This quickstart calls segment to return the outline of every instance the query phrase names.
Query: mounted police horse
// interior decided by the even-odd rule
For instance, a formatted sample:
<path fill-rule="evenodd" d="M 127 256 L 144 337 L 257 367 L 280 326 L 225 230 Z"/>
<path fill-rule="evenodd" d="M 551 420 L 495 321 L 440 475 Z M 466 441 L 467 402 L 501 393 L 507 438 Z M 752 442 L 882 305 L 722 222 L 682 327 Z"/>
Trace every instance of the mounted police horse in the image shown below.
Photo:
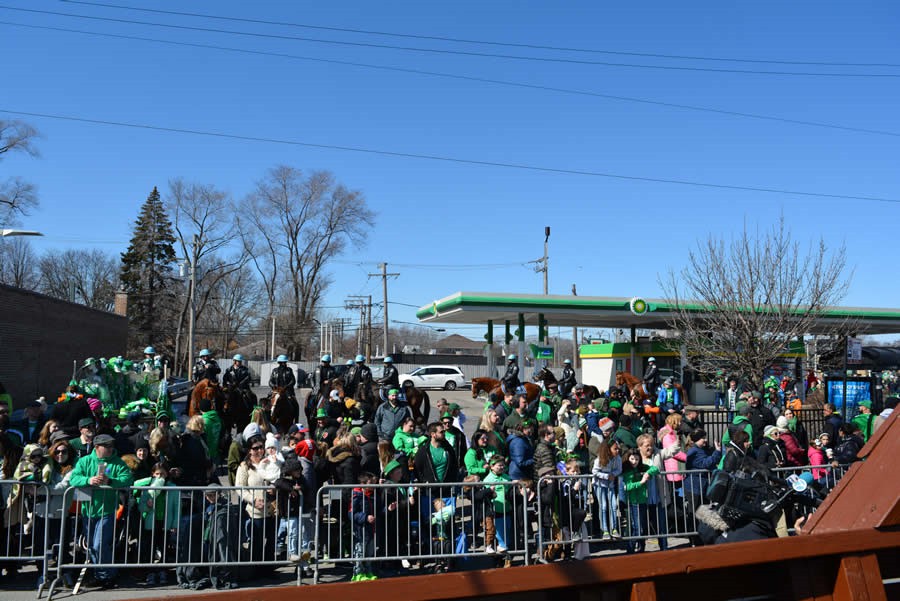
<path fill-rule="evenodd" d="M 535 377 L 535 381 L 540 381 L 545 389 L 551 390 L 551 387 L 558 390 L 558 380 L 549 368 L 543 367 Z M 595 385 L 583 384 L 581 388 L 583 392 L 583 398 L 589 401 L 600 398 L 600 391 Z"/>
<path fill-rule="evenodd" d="M 224 386 L 224 411 L 223 420 L 226 431 L 230 431 L 232 427 L 236 427 L 238 432 L 242 432 L 245 426 L 250 422 L 252 409 L 257 405 L 258 400 L 255 394 L 251 390 L 238 387 L 232 384 Z"/>
<path fill-rule="evenodd" d="M 656 399 L 650 399 L 649 394 L 644 385 L 643 380 L 627 372 L 618 371 L 616 374 L 616 385 L 620 387 L 624 385 L 628 388 L 632 400 L 640 403 L 649 399 L 655 403 Z M 681 384 L 675 382 L 674 387 L 678 390 L 682 406 L 689 404 L 688 396 Z"/>
<path fill-rule="evenodd" d="M 494 394 L 502 398 L 504 396 L 498 379 L 486 377 L 477 377 L 472 379 L 471 389 L 472 389 L 472 399 L 478 398 L 479 394 Z M 521 385 L 525 388 L 528 402 L 532 401 L 537 398 L 542 388 L 536 384 L 530 382 L 526 382 Z"/>
<path fill-rule="evenodd" d="M 287 394 L 286 389 L 282 387 L 274 387 L 268 398 L 268 411 L 271 422 L 277 429 L 280 434 L 286 435 L 291 426 L 296 423 L 299 417 L 299 405 L 297 399 Z"/>
<path fill-rule="evenodd" d="M 205 399 L 210 401 L 213 408 L 218 412 L 220 416 L 224 414 L 225 396 L 222 388 L 218 383 L 204 378 L 197 383 L 192 390 L 188 411 L 189 416 L 200 415 L 202 412 L 199 407 L 201 399 Z"/>

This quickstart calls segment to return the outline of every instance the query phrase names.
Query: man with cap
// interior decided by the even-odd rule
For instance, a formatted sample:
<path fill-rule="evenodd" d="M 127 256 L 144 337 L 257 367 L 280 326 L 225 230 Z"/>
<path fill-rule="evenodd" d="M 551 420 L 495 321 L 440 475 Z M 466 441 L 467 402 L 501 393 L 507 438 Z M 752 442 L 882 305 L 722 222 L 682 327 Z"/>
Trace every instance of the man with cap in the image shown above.
<path fill-rule="evenodd" d="M 359 445 L 360 455 L 360 466 L 362 472 L 368 472 L 377 475 L 381 472 L 381 466 L 378 454 L 378 433 L 375 425 L 371 423 L 367 423 L 362 426 L 357 436 Z"/>
<path fill-rule="evenodd" d="M 204 379 L 209 380 L 214 383 L 218 383 L 218 374 L 222 372 L 214 357 L 213 352 L 208 349 L 202 349 L 199 354 L 197 363 L 195 364 L 193 374 L 194 378 L 193 380 L 195 384 Z"/>
<path fill-rule="evenodd" d="M 449 412 L 453 415 L 454 419 L 454 426 L 461 431 L 465 432 L 465 428 L 464 426 L 467 420 L 467 417 L 462 410 L 460 405 L 456 403 L 451 403 L 448 408 Z"/>
<path fill-rule="evenodd" d="M 162 368 L 160 359 L 156 354 L 155 348 L 152 346 L 147 346 L 143 352 L 144 356 L 139 365 L 139 372 L 144 373 L 154 373 L 158 376 Z"/>
<path fill-rule="evenodd" d="M 671 414 L 680 411 L 682 405 L 682 401 L 679 390 L 675 386 L 672 378 L 666 378 L 662 386 L 659 390 L 657 401 L 657 406 L 667 414 Z"/>
<path fill-rule="evenodd" d="M 412 417 L 411 411 L 408 405 L 399 399 L 399 390 L 395 388 L 388 391 L 388 402 L 380 405 L 376 411 L 373 422 L 376 428 L 378 440 L 391 441 L 395 432 L 407 417 Z"/>
<path fill-rule="evenodd" d="M 46 422 L 46 418 L 43 414 L 44 405 L 39 400 L 32 400 L 25 405 L 24 414 L 24 419 L 11 424 L 10 429 L 16 430 L 21 434 L 25 444 L 32 443 L 37 443 L 41 430 Z"/>
<path fill-rule="evenodd" d="M 75 453 L 75 458 L 80 458 L 89 455 L 93 449 L 93 441 L 95 437 L 95 422 L 93 418 L 82 418 L 78 423 L 79 437 L 70 440 L 70 445 Z"/>
<path fill-rule="evenodd" d="M 293 370 L 288 364 L 289 359 L 286 355 L 281 354 L 276 358 L 277 366 L 272 370 L 268 385 L 274 391 L 275 388 L 282 388 L 289 399 L 295 399 L 295 393 L 294 388 L 296 385 L 296 378 Z"/>
<path fill-rule="evenodd" d="M 95 564 L 109 563 L 113 560 L 115 519 L 119 503 L 119 489 L 130 487 L 133 481 L 131 471 L 114 450 L 114 438 L 102 433 L 93 440 L 94 447 L 92 451 L 78 460 L 69 476 L 70 486 L 80 488 L 91 487 L 90 501 L 81 504 L 81 511 L 91 562 Z M 96 568 L 93 573 L 98 586 L 104 589 L 115 588 L 116 568 Z"/>
<path fill-rule="evenodd" d="M 348 369 L 344 375 L 344 388 L 346 396 L 353 398 L 359 402 L 371 402 L 371 388 L 373 380 L 371 370 L 365 363 L 365 357 L 359 353 L 355 358 L 355 364 Z"/>
<path fill-rule="evenodd" d="M 655 398 L 661 381 L 661 376 L 657 366 L 655 357 L 649 357 L 647 366 L 642 378 L 646 392 L 650 398 Z"/>
<path fill-rule="evenodd" d="M 875 416 L 871 411 L 872 403 L 869 399 L 865 399 L 858 402 L 858 407 L 859 413 L 849 421 L 859 427 L 863 440 L 867 442 L 872 435 Z"/>
<path fill-rule="evenodd" d="M 576 384 L 576 375 L 570 359 L 565 359 L 562 375 L 558 383 L 558 388 L 560 396 L 563 398 L 567 397 L 571 390 L 573 390 Z"/>
<path fill-rule="evenodd" d="M 330 446 L 333 444 L 338 427 L 337 421 L 330 418 L 324 408 L 319 408 L 316 413 L 316 419 L 315 438 L 316 442 L 324 443 Z"/>
<path fill-rule="evenodd" d="M 384 366 L 382 377 L 375 381 L 384 391 L 392 389 L 400 389 L 399 372 L 393 364 L 393 360 L 391 356 L 385 356 L 383 360 Z"/>
<path fill-rule="evenodd" d="M 504 375 L 501 379 L 501 387 L 504 393 L 515 393 L 520 385 L 519 374 L 519 367 L 517 361 L 517 355 L 511 353 L 507 358 L 508 361 L 506 371 Z"/>
<path fill-rule="evenodd" d="M 223 385 L 228 388 L 233 388 L 241 392 L 245 398 L 249 398 L 251 392 L 250 388 L 251 382 L 251 374 L 249 368 L 244 363 L 244 356 L 236 353 L 233 357 L 233 362 L 223 375 Z"/>
<path fill-rule="evenodd" d="M 762 406 L 762 394 L 757 391 L 752 391 L 748 400 L 749 410 L 748 418 L 753 429 L 752 438 L 752 445 L 755 451 L 762 442 L 764 434 L 764 430 L 766 426 L 774 426 L 776 422 L 775 416 L 769 408 Z"/>

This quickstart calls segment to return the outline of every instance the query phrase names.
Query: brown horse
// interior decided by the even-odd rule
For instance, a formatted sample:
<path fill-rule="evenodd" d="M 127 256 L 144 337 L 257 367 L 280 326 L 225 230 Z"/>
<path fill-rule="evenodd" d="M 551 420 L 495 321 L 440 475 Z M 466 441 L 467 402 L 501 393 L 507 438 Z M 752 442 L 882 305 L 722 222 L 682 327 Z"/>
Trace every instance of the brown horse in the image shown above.
<path fill-rule="evenodd" d="M 543 367 L 538 373 L 535 379 L 543 383 L 544 388 L 554 391 L 558 388 L 558 382 L 554 374 L 547 367 Z M 583 399 L 589 401 L 596 399 L 600 397 L 600 391 L 596 386 L 587 384 L 581 384 Z"/>
<path fill-rule="evenodd" d="M 616 386 L 626 385 L 630 393 L 631 399 L 640 403 L 650 398 L 641 379 L 628 372 L 616 371 Z M 679 383 L 673 384 L 679 393 L 683 407 L 689 404 L 688 396 L 685 390 Z"/>
<path fill-rule="evenodd" d="M 494 394 L 502 398 L 503 393 L 498 379 L 483 377 L 477 377 L 472 379 L 472 399 L 478 398 L 479 393 Z M 523 384 L 525 388 L 528 402 L 532 401 L 537 398 L 541 391 L 541 387 L 531 382 L 527 382 Z"/>
<path fill-rule="evenodd" d="M 202 379 L 193 388 L 188 409 L 188 414 L 192 417 L 201 413 L 199 406 L 201 398 L 211 401 L 213 407 L 221 416 L 224 412 L 224 404 L 225 400 L 223 391 L 220 385 L 207 379 Z"/>
<path fill-rule="evenodd" d="M 274 387 L 269 397 L 269 412 L 270 420 L 277 429 L 279 433 L 286 435 L 291 425 L 297 422 L 299 415 L 299 406 L 297 400 L 287 395 L 286 390 L 280 387 Z"/>
<path fill-rule="evenodd" d="M 407 403 L 417 424 L 422 425 L 426 425 L 430 412 L 430 398 L 426 392 L 413 386 L 403 388 Z M 381 397 L 379 390 L 376 386 L 372 385 L 365 397 L 372 399 L 372 407 L 374 411 L 384 401 Z M 331 390 L 337 390 L 342 399 L 346 397 L 342 382 L 338 379 L 334 379 L 331 386 Z M 325 397 L 322 397 L 320 404 L 324 402 Z"/>

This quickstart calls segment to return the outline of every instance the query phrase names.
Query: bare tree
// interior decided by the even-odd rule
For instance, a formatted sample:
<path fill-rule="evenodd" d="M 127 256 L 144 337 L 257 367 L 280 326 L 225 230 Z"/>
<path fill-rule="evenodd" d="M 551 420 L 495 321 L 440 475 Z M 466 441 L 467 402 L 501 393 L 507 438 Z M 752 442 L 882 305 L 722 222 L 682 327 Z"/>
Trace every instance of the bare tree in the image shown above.
<path fill-rule="evenodd" d="M 19 217 L 26 216 L 39 205 L 35 186 L 18 177 L 11 177 L 4 181 L 0 181 L 0 223 L 10 225 L 17 225 Z M 0 120 L 0 160 L 8 153 L 20 152 L 30 156 L 39 156 L 35 143 L 39 135 L 37 130 L 24 122 L 16 120 Z"/>
<path fill-rule="evenodd" d="M 791 342 L 813 332 L 828 336 L 845 332 L 851 327 L 846 322 L 823 328 L 820 318 L 843 298 L 849 285 L 849 278 L 846 274 L 846 252 L 843 245 L 832 252 L 822 239 L 804 252 L 786 229 L 783 219 L 763 234 L 748 232 L 746 225 L 740 237 L 727 241 L 711 236 L 690 253 L 687 266 L 660 279 L 667 301 L 673 308 L 669 325 L 675 333 L 670 346 L 685 349 L 691 365 L 698 374 L 710 376 L 723 367 L 735 371 L 759 388 L 764 370 L 774 364 Z"/>
<path fill-rule="evenodd" d="M 228 194 L 210 185 L 187 183 L 180 177 L 169 182 L 169 190 L 166 200 L 166 206 L 172 220 L 178 246 L 182 256 L 188 258 L 197 267 L 196 284 L 197 288 L 195 312 L 201 313 L 218 283 L 223 277 L 240 269 L 244 262 L 242 255 L 225 261 L 217 255 L 236 239 L 234 212 Z M 176 362 L 186 359 L 184 365 L 189 366 L 193 349 L 189 349 L 181 341 L 190 308 L 190 283 L 188 287 L 177 326 L 176 343 Z"/>
<path fill-rule="evenodd" d="M 328 264 L 345 250 L 348 244 L 358 246 L 364 244 L 375 216 L 368 208 L 361 192 L 348 189 L 336 181 L 332 172 L 315 171 L 305 175 L 301 170 L 286 166 L 279 166 L 270 170 L 248 197 L 241 213 L 246 214 L 255 231 L 245 236 L 254 242 L 245 244 L 262 276 L 273 278 L 266 284 L 272 314 L 278 293 L 277 288 L 283 279 L 285 284 L 291 335 L 285 341 L 292 358 L 301 358 L 305 343 L 303 334 L 314 328 L 313 321 L 323 294 L 331 282 L 327 270 Z"/>
<path fill-rule="evenodd" d="M 37 258 L 28 239 L 15 237 L 10 239 L 0 239 L 0 283 L 29 290 L 36 290 L 39 283 L 39 275 L 37 267 Z"/>
<path fill-rule="evenodd" d="M 46 295 L 79 303 L 92 308 L 109 311 L 114 301 L 118 278 L 119 263 L 117 257 L 97 249 L 87 250 L 48 251 L 39 261 L 40 277 L 40 291 Z"/>

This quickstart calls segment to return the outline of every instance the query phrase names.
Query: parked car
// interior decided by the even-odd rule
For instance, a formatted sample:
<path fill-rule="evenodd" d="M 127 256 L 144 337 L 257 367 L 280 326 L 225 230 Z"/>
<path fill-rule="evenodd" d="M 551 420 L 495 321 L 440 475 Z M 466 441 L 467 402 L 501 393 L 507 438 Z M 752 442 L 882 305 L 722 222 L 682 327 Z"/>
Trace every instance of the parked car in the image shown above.
<path fill-rule="evenodd" d="M 447 390 L 454 390 L 466 384 L 465 377 L 461 369 L 455 366 L 435 365 L 421 367 L 408 374 L 400 374 L 399 379 L 401 385 L 405 387 L 410 385 L 420 388 L 439 388 Z"/>

